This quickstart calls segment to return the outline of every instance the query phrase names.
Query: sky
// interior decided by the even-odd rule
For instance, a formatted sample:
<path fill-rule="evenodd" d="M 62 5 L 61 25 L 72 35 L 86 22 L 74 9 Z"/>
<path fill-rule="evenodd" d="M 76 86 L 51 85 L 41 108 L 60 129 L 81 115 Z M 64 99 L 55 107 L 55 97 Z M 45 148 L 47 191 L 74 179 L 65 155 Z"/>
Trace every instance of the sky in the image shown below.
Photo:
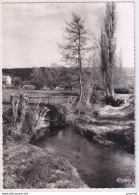
<path fill-rule="evenodd" d="M 66 26 L 65 21 L 70 21 L 72 12 L 79 14 L 83 18 L 85 18 L 85 27 L 96 35 L 98 31 L 98 16 L 104 9 L 106 3 L 3 3 L 2 6 L 2 60 L 3 68 L 16 68 L 31 67 L 50 66 L 53 62 L 63 66 L 63 62 L 61 60 L 62 57 L 58 50 L 58 46 L 57 43 L 63 43 L 63 31 Z M 123 64 L 124 67 L 134 67 L 134 3 L 128 2 L 117 3 L 116 7 L 117 15 L 117 28 L 116 32 L 117 48 L 117 54 L 122 50 Z"/>

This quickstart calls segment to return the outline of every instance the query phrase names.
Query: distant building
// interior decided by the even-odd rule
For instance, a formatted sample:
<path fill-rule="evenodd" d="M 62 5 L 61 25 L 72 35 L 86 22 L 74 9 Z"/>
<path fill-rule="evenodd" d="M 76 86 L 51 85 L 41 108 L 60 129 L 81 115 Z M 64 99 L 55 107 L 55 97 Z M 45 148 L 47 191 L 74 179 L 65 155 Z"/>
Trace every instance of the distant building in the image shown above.
<path fill-rule="evenodd" d="M 2 79 L 2 83 L 5 85 L 11 84 L 12 79 L 11 78 L 9 75 L 3 75 Z"/>

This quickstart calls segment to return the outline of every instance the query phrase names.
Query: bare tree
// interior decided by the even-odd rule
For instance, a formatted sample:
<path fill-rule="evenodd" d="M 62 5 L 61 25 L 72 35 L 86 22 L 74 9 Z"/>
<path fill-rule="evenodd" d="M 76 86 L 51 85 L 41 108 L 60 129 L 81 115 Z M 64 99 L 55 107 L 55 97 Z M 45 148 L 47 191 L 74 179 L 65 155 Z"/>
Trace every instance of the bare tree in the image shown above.
<path fill-rule="evenodd" d="M 73 13 L 72 14 L 72 18 L 71 22 L 66 22 L 66 27 L 64 31 L 65 35 L 64 34 L 65 43 L 61 45 L 59 44 L 60 51 L 63 57 L 63 59 L 66 63 L 71 65 L 74 66 L 74 70 L 78 73 L 78 79 L 80 87 L 80 91 L 79 102 L 80 103 L 83 97 L 83 61 L 85 58 L 85 54 L 90 50 L 88 46 L 87 48 L 88 36 L 88 34 L 85 28 L 84 21 L 81 17 Z"/>
<path fill-rule="evenodd" d="M 113 2 L 106 4 L 106 8 L 105 13 L 103 17 L 100 21 L 101 28 L 100 37 L 100 66 L 102 75 L 103 83 L 104 87 L 105 97 L 114 97 L 114 78 L 115 60 L 116 41 L 115 37 L 116 27 L 116 4 Z"/>

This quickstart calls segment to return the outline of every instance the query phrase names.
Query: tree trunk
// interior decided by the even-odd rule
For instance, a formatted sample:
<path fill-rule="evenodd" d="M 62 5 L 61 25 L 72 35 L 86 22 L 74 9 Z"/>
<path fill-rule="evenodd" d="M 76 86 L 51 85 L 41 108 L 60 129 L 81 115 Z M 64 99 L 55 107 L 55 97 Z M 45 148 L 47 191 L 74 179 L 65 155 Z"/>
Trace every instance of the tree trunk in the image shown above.
<path fill-rule="evenodd" d="M 25 120 L 25 118 L 27 107 L 27 97 L 25 95 L 21 94 L 20 95 L 20 99 L 18 107 L 18 120 L 16 126 L 17 135 L 18 133 L 20 136 L 21 132 L 21 129 Z"/>
<path fill-rule="evenodd" d="M 80 91 L 79 104 L 82 100 L 83 96 L 83 86 L 82 77 L 81 66 L 80 64 L 79 73 L 79 81 L 80 87 Z"/>
<path fill-rule="evenodd" d="M 78 61 L 79 73 L 79 77 L 80 91 L 79 104 L 81 103 L 83 96 L 83 88 L 82 75 L 82 70 L 81 57 L 81 53 L 80 48 L 81 50 L 80 46 L 81 48 L 80 41 L 80 29 L 78 29 L 79 37 L 78 53 Z"/>
<path fill-rule="evenodd" d="M 21 93 L 20 95 L 20 99 L 18 100 L 16 104 L 15 103 L 15 99 L 14 95 L 11 95 L 11 102 L 13 115 L 14 119 L 14 123 L 13 132 L 14 133 L 19 136 L 21 135 L 21 129 L 25 120 L 25 118 L 27 107 L 28 106 L 27 103 L 27 96 L 26 96 Z"/>
<path fill-rule="evenodd" d="M 93 107 L 92 106 L 91 102 L 91 98 L 93 91 L 93 87 L 91 83 L 86 83 L 86 85 L 84 87 L 83 91 L 86 103 L 86 107 L 89 108 Z"/>
<path fill-rule="evenodd" d="M 11 96 L 11 105 L 13 116 L 13 124 L 15 127 L 17 116 L 17 112 L 15 110 L 15 98 L 13 94 Z"/>

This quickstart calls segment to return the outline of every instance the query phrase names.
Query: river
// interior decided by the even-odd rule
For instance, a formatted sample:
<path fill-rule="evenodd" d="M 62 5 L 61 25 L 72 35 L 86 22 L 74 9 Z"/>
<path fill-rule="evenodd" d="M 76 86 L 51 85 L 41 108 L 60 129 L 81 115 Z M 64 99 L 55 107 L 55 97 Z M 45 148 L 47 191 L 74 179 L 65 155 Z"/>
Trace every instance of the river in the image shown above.
<path fill-rule="evenodd" d="M 47 150 L 52 153 L 55 153 L 68 159 L 77 170 L 79 172 L 80 176 L 89 187 L 94 188 L 129 188 L 134 187 L 135 180 L 134 171 L 135 162 L 134 155 L 129 153 L 123 149 L 113 147 L 103 146 L 89 141 L 78 133 L 76 127 L 68 125 L 58 131 L 52 131 L 47 135 L 41 139 L 36 141 L 34 144 L 38 146 Z"/>

